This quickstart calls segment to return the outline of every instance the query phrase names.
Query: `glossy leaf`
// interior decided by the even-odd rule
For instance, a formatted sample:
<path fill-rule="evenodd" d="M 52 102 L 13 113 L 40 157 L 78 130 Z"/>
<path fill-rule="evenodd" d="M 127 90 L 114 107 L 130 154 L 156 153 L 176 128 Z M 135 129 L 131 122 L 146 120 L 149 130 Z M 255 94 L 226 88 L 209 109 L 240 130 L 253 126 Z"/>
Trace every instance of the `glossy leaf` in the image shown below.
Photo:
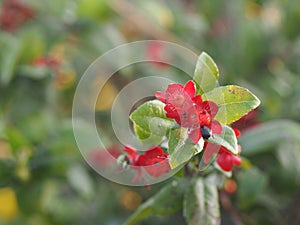
<path fill-rule="evenodd" d="M 188 133 L 187 129 L 182 128 L 180 129 L 171 130 L 170 132 L 168 145 L 169 159 L 170 167 L 173 169 L 186 162 L 190 159 L 195 155 L 199 153 L 203 150 L 204 140 L 201 138 L 197 145 L 193 145 L 188 138 Z"/>
<path fill-rule="evenodd" d="M 196 67 L 193 78 L 197 85 L 197 90 L 198 94 L 202 94 L 207 92 L 213 89 L 217 86 L 218 82 L 219 75 L 219 71 L 217 66 L 213 60 L 207 53 L 204 52 L 200 54 L 200 55 L 197 62 Z"/>
<path fill-rule="evenodd" d="M 218 121 L 223 124 L 230 124 L 236 121 L 249 112 L 259 106 L 260 100 L 253 94 L 249 90 L 245 88 L 233 85 L 218 87 L 207 93 L 205 93 L 204 98 L 211 101 L 215 102 L 219 106 L 219 110 L 215 118 Z"/>
<path fill-rule="evenodd" d="M 142 220 L 150 216 L 157 215 L 162 215 L 171 214 L 181 209 L 183 200 L 184 193 L 186 186 L 186 181 L 182 179 L 178 179 L 173 181 L 167 185 L 162 189 L 154 196 L 150 198 L 144 203 L 140 205 L 133 215 L 123 224 L 126 225 L 133 225 Z"/>
<path fill-rule="evenodd" d="M 193 182 L 188 190 L 185 195 L 184 204 L 184 215 L 188 224 L 189 225 L 216 225 L 220 224 L 220 215 L 218 197 L 218 192 L 217 187 L 213 184 L 209 183 L 202 178 L 198 178 Z"/>
<path fill-rule="evenodd" d="M 220 134 L 213 134 L 207 141 L 211 143 L 223 146 L 233 153 L 234 154 L 238 154 L 238 144 L 236 136 L 232 128 L 226 125 L 223 125 L 222 128 L 222 133 Z"/>
<path fill-rule="evenodd" d="M 173 123 L 173 120 L 169 119 L 165 115 L 164 108 L 164 104 L 158 100 L 154 100 L 145 103 L 136 109 L 130 116 L 130 118 L 134 124 L 134 130 L 138 138 L 143 141 L 159 144 Z"/>

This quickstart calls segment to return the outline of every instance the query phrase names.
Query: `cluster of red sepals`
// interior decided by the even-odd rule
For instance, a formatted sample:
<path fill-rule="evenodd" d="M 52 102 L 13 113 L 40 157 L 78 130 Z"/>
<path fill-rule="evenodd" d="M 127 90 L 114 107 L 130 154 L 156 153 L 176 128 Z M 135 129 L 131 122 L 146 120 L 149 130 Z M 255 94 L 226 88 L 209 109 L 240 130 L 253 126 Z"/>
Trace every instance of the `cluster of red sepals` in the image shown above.
<path fill-rule="evenodd" d="M 182 127 L 188 129 L 188 135 L 190 140 L 193 144 L 197 144 L 202 137 L 205 140 L 214 134 L 220 134 L 222 131 L 222 125 L 216 120 L 214 118 L 218 111 L 218 105 L 211 101 L 203 101 L 201 95 L 196 95 L 196 87 L 194 81 L 188 81 L 184 86 L 180 84 L 170 84 L 167 88 L 166 93 L 160 92 L 155 93 L 156 98 L 165 104 L 164 109 L 167 117 L 173 119 Z M 126 145 L 125 150 L 128 155 L 128 164 L 135 168 L 144 167 L 150 175 L 157 177 L 169 171 L 170 167 L 167 159 L 169 155 L 163 151 L 163 149 L 158 146 L 148 149 L 142 154 L 138 154 L 137 150 Z M 241 159 L 222 146 L 218 146 L 207 142 L 205 142 L 204 148 L 207 148 L 206 159 L 215 153 L 219 152 L 216 159 L 217 164 L 225 171 L 231 171 L 234 165 L 239 166 L 241 163 Z M 135 183 L 141 175 L 141 170 L 139 169 L 134 181 Z M 234 129 L 236 136 L 239 137 L 241 133 L 236 129 Z M 239 154 L 242 148 L 239 145 Z"/>
<path fill-rule="evenodd" d="M 212 158 L 213 155 L 217 153 L 216 163 L 217 161 L 217 163 L 222 169 L 223 170 L 227 172 L 231 171 L 234 165 L 238 167 L 241 163 L 241 158 L 237 155 L 232 154 L 228 149 L 223 146 L 220 146 L 209 142 L 205 142 L 204 146 L 205 152 L 204 151 L 203 159 L 205 163 L 209 163 Z M 240 131 L 237 129 L 233 129 L 237 138 L 241 135 Z M 240 154 L 242 149 L 240 145 L 238 145 L 238 154 Z"/>
<path fill-rule="evenodd" d="M 143 167 L 151 176 L 158 177 L 166 173 L 170 170 L 170 167 L 167 158 L 168 158 L 168 154 L 164 152 L 162 148 L 158 146 L 153 147 L 147 150 L 142 154 L 138 154 L 137 150 L 129 146 L 125 146 L 124 151 L 128 153 L 127 158 L 128 156 L 128 162 L 127 162 L 132 168 L 137 170 L 137 174 L 135 178 L 134 177 L 133 182 L 137 182 L 140 177 L 142 173 L 141 168 Z"/>
<path fill-rule="evenodd" d="M 195 85 L 193 81 L 189 81 L 183 86 L 180 84 L 172 84 L 168 85 L 166 93 L 160 92 L 155 93 L 157 99 L 161 101 L 166 104 L 164 108 L 167 118 L 173 118 L 180 126 L 188 129 L 189 138 L 193 144 L 197 144 L 202 136 L 202 132 L 201 130 L 205 127 L 209 128 L 213 134 L 220 134 L 222 131 L 222 127 L 220 123 L 216 120 L 214 118 L 218 111 L 218 105 L 211 101 L 203 101 L 201 95 L 195 95 L 196 91 Z"/>

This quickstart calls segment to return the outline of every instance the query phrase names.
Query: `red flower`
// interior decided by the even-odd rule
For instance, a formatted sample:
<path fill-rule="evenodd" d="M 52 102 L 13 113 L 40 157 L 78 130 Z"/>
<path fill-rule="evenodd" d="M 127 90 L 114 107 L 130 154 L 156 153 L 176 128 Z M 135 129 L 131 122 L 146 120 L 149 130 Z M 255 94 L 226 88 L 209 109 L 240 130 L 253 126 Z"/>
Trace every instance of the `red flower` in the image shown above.
<path fill-rule="evenodd" d="M 217 158 L 217 162 L 220 167 L 225 171 L 231 171 L 232 169 L 233 165 L 239 166 L 241 163 L 241 158 L 231 153 L 229 150 L 222 146 L 218 154 Z M 240 137 L 241 133 L 238 129 L 233 128 L 235 134 L 237 138 Z M 240 154 L 241 150 L 242 150 L 240 145 L 238 145 L 238 154 Z"/>
<path fill-rule="evenodd" d="M 218 153 L 216 161 L 221 168 L 225 171 L 231 171 L 234 165 L 239 166 L 241 163 L 241 158 L 237 155 L 232 154 L 228 149 L 223 146 L 221 146 L 211 143 L 205 142 L 204 147 L 205 151 L 203 155 L 203 159 L 205 164 L 208 164 L 214 155 Z M 237 138 L 239 137 L 241 133 L 238 129 L 233 129 Z M 242 152 L 241 151 L 241 147 L 239 144 L 238 149 L 238 153 Z"/>
<path fill-rule="evenodd" d="M 110 166 L 111 160 L 111 156 L 116 159 L 121 155 L 121 153 L 117 146 L 111 146 L 110 148 L 106 149 L 96 149 L 90 152 L 88 156 L 89 161 L 95 166 L 100 165 Z"/>
<path fill-rule="evenodd" d="M 240 157 L 233 154 L 224 147 L 222 146 L 220 149 L 219 154 L 218 152 L 217 160 L 216 160 L 218 164 L 223 170 L 228 172 L 232 170 L 233 165 L 239 166 L 241 163 L 241 159 Z M 239 148 L 239 154 L 241 150 L 241 149 L 240 145 Z"/>
<path fill-rule="evenodd" d="M 180 85 L 182 84 L 172 84 L 168 85 L 166 92 L 167 93 L 159 92 L 159 91 L 155 93 L 155 96 L 161 101 L 166 104 L 166 109 L 165 107 L 166 112 L 170 114 L 172 116 L 173 114 L 175 119 L 175 117 L 174 110 L 179 111 L 187 110 L 193 106 L 193 100 L 192 100 L 196 92 L 196 90 L 195 85 L 193 81 L 188 81 L 185 85 L 185 86 Z M 171 106 L 170 110 L 167 108 Z"/>
<path fill-rule="evenodd" d="M 0 28 L 4 30 L 10 32 L 15 30 L 28 20 L 32 18 L 34 14 L 33 10 L 19 1 L 17 0 L 5 0 L 0 10 Z"/>
<path fill-rule="evenodd" d="M 133 148 L 128 146 L 125 146 L 124 152 L 125 150 L 128 154 L 127 156 L 129 161 L 128 163 L 135 169 L 137 169 L 137 174 L 135 178 L 134 177 L 133 182 L 137 182 L 141 175 L 141 168 L 139 167 L 144 167 L 146 170 L 151 176 L 158 177 L 167 172 L 170 170 L 170 166 L 167 160 L 168 154 L 164 153 L 164 151 L 158 146 L 146 150 L 144 154 L 138 154 L 136 149 Z"/>
<path fill-rule="evenodd" d="M 206 139 L 210 137 L 212 132 L 212 134 L 220 134 L 222 131 L 222 127 L 220 123 L 216 120 L 214 118 L 218 111 L 218 105 L 215 103 L 211 101 L 202 101 L 202 99 L 200 95 L 199 95 L 195 97 L 194 96 L 193 101 L 196 107 L 198 118 L 199 123 L 198 124 L 194 124 L 189 130 L 189 137 L 191 141 L 195 144 L 199 141 L 201 137 L 206 138 Z"/>
<path fill-rule="evenodd" d="M 164 108 L 167 117 L 175 119 L 178 124 L 183 127 L 188 128 L 189 136 L 190 140 L 195 144 L 197 144 L 202 136 L 205 138 L 209 138 L 210 134 L 210 130 L 213 133 L 221 133 L 222 129 L 221 125 L 218 121 L 214 120 L 214 117 L 218 111 L 218 106 L 214 102 L 208 101 L 203 101 L 200 95 L 195 96 L 196 90 L 195 85 L 193 81 L 188 81 L 184 86 L 177 84 L 170 84 L 167 89 L 166 93 L 160 92 L 155 93 L 156 97 L 161 101 L 167 105 Z M 203 131 L 207 131 L 209 133 L 203 136 Z"/>

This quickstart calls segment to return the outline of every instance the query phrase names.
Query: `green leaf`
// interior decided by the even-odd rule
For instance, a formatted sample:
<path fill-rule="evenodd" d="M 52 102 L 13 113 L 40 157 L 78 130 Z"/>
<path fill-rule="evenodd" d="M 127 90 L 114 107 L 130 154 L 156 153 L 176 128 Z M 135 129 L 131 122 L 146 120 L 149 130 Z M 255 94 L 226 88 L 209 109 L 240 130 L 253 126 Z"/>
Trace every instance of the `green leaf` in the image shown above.
<path fill-rule="evenodd" d="M 207 92 L 215 88 L 218 83 L 219 73 L 219 72 L 218 68 L 216 64 L 213 60 L 207 53 L 204 52 L 200 54 L 200 55 L 197 62 L 193 79 L 195 82 L 197 86 L 197 92 L 198 94 L 202 94 Z"/>
<path fill-rule="evenodd" d="M 134 124 L 134 129 L 136 134 L 139 139 L 145 142 L 155 144 L 159 144 L 162 140 L 162 139 L 167 133 L 169 129 L 173 125 L 173 120 L 166 117 L 164 110 L 164 104 L 158 100 L 154 100 L 145 103 L 136 109 L 130 116 L 130 118 Z"/>
<path fill-rule="evenodd" d="M 223 124 L 230 124 L 239 119 L 246 114 L 260 105 L 260 101 L 255 95 L 251 93 L 248 89 L 233 85 L 218 87 L 207 93 L 205 93 L 204 98 L 211 101 L 215 102 L 219 106 L 219 110 L 215 118 L 218 121 Z"/>
<path fill-rule="evenodd" d="M 173 169 L 186 162 L 192 158 L 195 155 L 199 153 L 203 150 L 204 141 L 202 137 L 196 146 L 189 141 L 188 137 L 188 133 L 187 129 L 183 128 L 179 128 L 181 129 L 175 129 L 170 131 L 169 138 L 168 146 L 169 158 L 170 167 Z"/>
<path fill-rule="evenodd" d="M 5 85 L 9 84 L 12 79 L 13 79 L 15 68 L 17 65 L 17 63 L 21 49 L 22 45 L 21 40 L 14 37 L 10 35 L 4 35 L 2 34 L 0 41 L 1 52 L 0 55 L 0 83 L 4 84 Z"/>
<path fill-rule="evenodd" d="M 213 134 L 207 141 L 211 143 L 223 146 L 233 153 L 234 154 L 238 154 L 238 144 L 236 136 L 232 128 L 226 125 L 222 125 L 222 133 L 220 134 Z"/>
<path fill-rule="evenodd" d="M 184 202 L 184 215 L 187 221 L 188 225 L 216 225 L 220 224 L 220 216 L 217 187 L 214 185 L 206 181 L 202 178 L 198 178 L 193 182 L 188 190 L 185 195 Z"/>
<path fill-rule="evenodd" d="M 242 154 L 246 156 L 250 156 L 272 150 L 275 150 L 272 148 L 276 146 L 284 140 L 290 141 L 291 140 L 298 141 L 296 142 L 300 143 L 300 135 L 299 137 L 300 130 L 300 126 L 299 124 L 289 120 L 275 120 L 277 121 L 268 122 L 255 127 L 243 133 L 243 135 L 239 138 L 239 142 L 243 149 Z"/>
<path fill-rule="evenodd" d="M 300 142 L 298 142 L 294 140 L 287 140 L 281 142 L 277 151 L 277 157 L 282 167 L 284 172 L 286 172 L 287 176 L 291 178 L 293 181 L 300 182 Z"/>
<path fill-rule="evenodd" d="M 150 216 L 157 215 L 163 215 L 170 214 L 174 213 L 182 208 L 183 197 L 186 185 L 187 182 L 183 179 L 178 179 L 173 181 L 166 186 L 162 189 L 154 196 L 149 199 L 144 203 L 140 205 L 133 215 L 123 224 L 126 225 L 132 225 Z"/>

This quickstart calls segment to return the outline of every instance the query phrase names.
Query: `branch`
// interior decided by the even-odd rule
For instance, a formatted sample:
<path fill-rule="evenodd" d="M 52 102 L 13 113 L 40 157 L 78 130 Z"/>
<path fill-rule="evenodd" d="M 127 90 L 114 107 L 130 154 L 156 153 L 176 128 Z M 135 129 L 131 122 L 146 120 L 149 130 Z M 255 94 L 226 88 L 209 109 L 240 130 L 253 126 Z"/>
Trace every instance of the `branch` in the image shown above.
<path fill-rule="evenodd" d="M 234 225 L 244 225 L 240 218 L 240 217 L 236 209 L 234 208 L 233 207 L 229 195 L 222 191 L 220 193 L 220 198 L 221 204 L 225 211 L 229 214 Z"/>

